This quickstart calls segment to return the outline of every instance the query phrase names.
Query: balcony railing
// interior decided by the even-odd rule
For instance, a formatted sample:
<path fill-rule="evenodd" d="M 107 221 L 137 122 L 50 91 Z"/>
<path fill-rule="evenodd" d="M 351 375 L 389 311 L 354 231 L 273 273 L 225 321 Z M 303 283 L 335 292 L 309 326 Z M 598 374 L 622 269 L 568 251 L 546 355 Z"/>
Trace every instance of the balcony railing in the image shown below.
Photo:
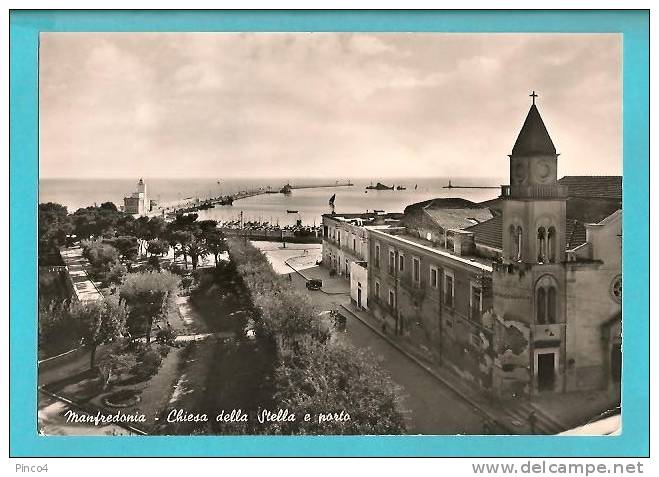
<path fill-rule="evenodd" d="M 551 199 L 563 199 L 567 198 L 568 190 L 567 186 L 554 183 L 553 184 L 539 185 L 501 185 L 501 195 L 506 198 L 528 198 Z"/>

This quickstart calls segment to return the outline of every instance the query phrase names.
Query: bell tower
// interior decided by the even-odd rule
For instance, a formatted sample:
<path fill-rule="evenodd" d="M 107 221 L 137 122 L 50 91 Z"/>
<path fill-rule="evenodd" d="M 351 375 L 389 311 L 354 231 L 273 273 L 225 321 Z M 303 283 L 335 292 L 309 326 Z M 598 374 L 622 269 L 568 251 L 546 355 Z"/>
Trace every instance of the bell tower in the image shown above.
<path fill-rule="evenodd" d="M 502 186 L 502 240 L 503 263 L 493 265 L 493 311 L 498 320 L 494 340 L 500 342 L 498 361 L 501 365 L 493 370 L 494 387 L 500 396 L 515 396 L 543 391 L 559 391 L 563 390 L 566 365 L 565 352 L 566 283 L 565 264 L 567 187 L 558 183 L 557 172 L 558 154 L 536 105 L 537 94 L 533 91 L 531 106 L 510 155 L 510 184 Z M 521 344 L 515 348 L 514 334 Z"/>
<path fill-rule="evenodd" d="M 535 91 L 531 94 L 532 104 L 510 155 L 510 185 L 502 187 L 503 207 L 503 252 L 505 260 L 532 264 L 559 263 L 565 259 L 565 221 L 567 188 L 558 183 L 557 174 L 557 163 L 558 155 L 535 103 L 537 96 Z"/>

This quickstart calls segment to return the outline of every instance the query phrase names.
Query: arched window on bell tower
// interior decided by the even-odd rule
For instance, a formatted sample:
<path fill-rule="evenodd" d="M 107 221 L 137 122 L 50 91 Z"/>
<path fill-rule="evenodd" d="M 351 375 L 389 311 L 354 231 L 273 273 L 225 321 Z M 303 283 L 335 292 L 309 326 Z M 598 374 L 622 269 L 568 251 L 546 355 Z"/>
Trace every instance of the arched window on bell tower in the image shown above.
<path fill-rule="evenodd" d="M 553 324 L 558 321 L 557 284 L 554 278 L 548 275 L 545 275 L 537 282 L 535 296 L 535 309 L 536 323 L 541 324 Z"/>
<path fill-rule="evenodd" d="M 523 230 L 521 226 L 517 226 L 516 232 L 517 234 L 517 253 L 516 260 L 521 261 L 522 257 L 523 241 Z"/>
<path fill-rule="evenodd" d="M 516 260 L 518 255 L 517 249 L 518 243 L 516 231 L 516 227 L 514 225 L 510 225 L 509 230 L 509 235 L 510 251 L 509 258 L 512 260 Z"/>
<path fill-rule="evenodd" d="M 557 251 L 556 250 L 556 242 L 557 244 L 556 235 L 556 229 L 552 226 L 548 228 L 547 237 L 548 257 L 549 263 L 554 263 L 556 260 Z"/>
<path fill-rule="evenodd" d="M 546 293 L 544 287 L 538 287 L 536 294 L 536 322 L 539 324 L 545 324 L 546 320 Z"/>
<path fill-rule="evenodd" d="M 538 263 L 545 263 L 546 259 L 546 247 L 547 241 L 546 243 L 545 228 L 541 226 L 538 230 L 537 239 L 537 259 Z"/>
<path fill-rule="evenodd" d="M 548 323 L 556 323 L 557 319 L 556 312 L 556 289 L 553 285 L 547 288 L 547 319 Z"/>

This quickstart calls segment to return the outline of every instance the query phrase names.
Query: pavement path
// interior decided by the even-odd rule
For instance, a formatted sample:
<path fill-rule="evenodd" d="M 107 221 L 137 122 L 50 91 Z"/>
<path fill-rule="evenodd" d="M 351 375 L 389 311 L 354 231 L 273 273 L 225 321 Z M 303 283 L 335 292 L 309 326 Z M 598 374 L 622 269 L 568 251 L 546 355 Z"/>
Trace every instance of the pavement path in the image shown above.
<path fill-rule="evenodd" d="M 61 250 L 61 256 L 67 268 L 70 279 L 73 285 L 75 294 L 80 301 L 96 301 L 102 299 L 102 296 L 95 284 L 89 277 L 85 269 L 88 262 L 82 255 L 82 248 L 79 246 L 67 248 Z"/>

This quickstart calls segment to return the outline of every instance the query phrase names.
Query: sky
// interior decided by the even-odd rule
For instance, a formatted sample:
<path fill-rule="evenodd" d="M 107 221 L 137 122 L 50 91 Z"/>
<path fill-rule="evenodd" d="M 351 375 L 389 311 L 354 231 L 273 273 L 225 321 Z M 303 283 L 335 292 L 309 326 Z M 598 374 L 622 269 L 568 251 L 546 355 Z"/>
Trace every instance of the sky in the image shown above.
<path fill-rule="evenodd" d="M 498 176 L 507 175 L 508 157 L 531 104 L 530 92 L 537 91 L 537 105 L 559 154 L 559 175 L 621 175 L 622 166 L 621 38 L 615 34 L 525 34 L 177 33 L 42 33 L 40 40 L 40 177 L 175 177 L 182 178 L 205 177 L 345 177 L 352 178 Z"/>

